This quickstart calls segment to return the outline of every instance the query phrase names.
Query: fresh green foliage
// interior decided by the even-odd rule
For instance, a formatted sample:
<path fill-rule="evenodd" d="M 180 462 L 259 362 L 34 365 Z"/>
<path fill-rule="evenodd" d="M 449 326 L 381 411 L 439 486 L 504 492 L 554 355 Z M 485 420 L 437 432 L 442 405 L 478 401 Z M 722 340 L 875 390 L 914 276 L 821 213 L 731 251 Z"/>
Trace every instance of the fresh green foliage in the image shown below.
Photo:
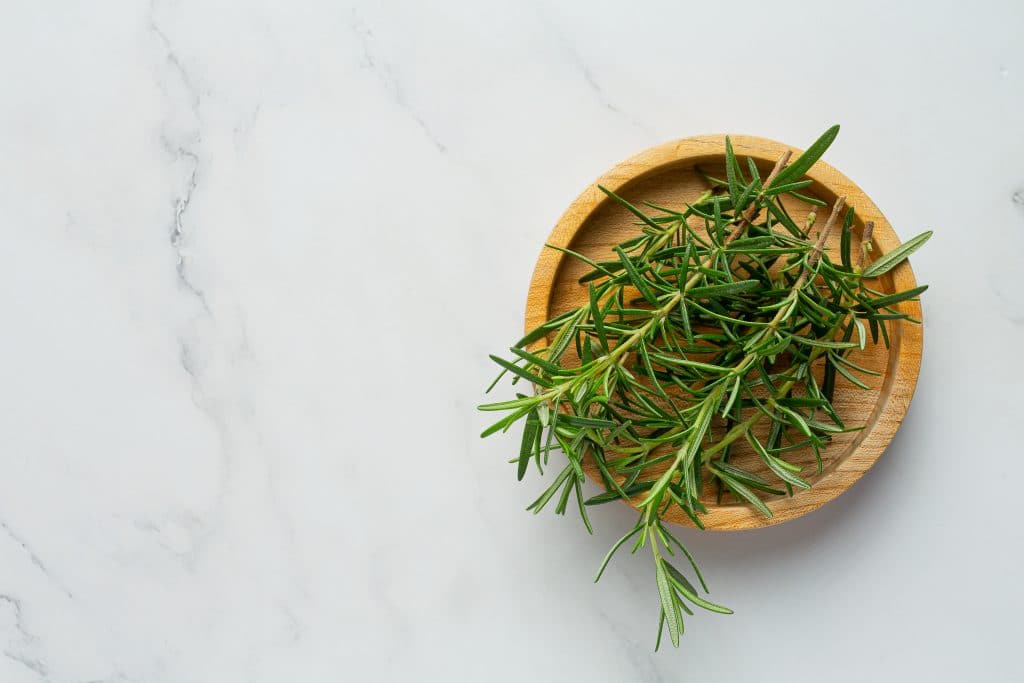
<path fill-rule="evenodd" d="M 531 383 L 533 391 L 479 408 L 505 414 L 482 434 L 505 431 L 518 421 L 524 424 L 516 475 L 522 480 L 532 464 L 542 471 L 553 451 L 561 451 L 566 463 L 529 509 L 537 513 L 554 500 L 556 514 L 564 514 L 572 497 L 588 530 L 587 507 L 617 500 L 631 500 L 639 510 L 639 521 L 608 553 L 598 572 L 598 579 L 615 552 L 632 539 L 632 552 L 650 547 L 661 604 L 658 643 L 666 626 L 673 646 L 678 644 L 691 605 L 722 614 L 731 611 L 708 601 L 667 557 L 681 550 L 705 594 L 708 589 L 690 554 L 663 522 L 666 513 L 677 508 L 701 529 L 706 487 L 772 516 L 768 498 L 811 487 L 804 468 L 790 461 L 794 450 L 813 449 L 821 473 L 821 453 L 834 434 L 848 430 L 831 404 L 837 377 L 867 389 L 863 376 L 873 374 L 849 358 L 871 338 L 889 344 L 889 325 L 914 323 L 898 305 L 923 293 L 924 287 L 884 295 L 867 282 L 893 269 L 929 238 L 926 232 L 864 267 L 872 225 L 865 225 L 862 253 L 851 254 L 854 207 L 844 212 L 844 198 L 836 201 L 824 226 L 814 235 L 815 213 L 800 227 L 782 204 L 784 195 L 818 206 L 824 203 L 796 192 L 811 184 L 802 178 L 836 138 L 836 125 L 790 164 L 786 154 L 763 181 L 751 159 L 741 163 L 727 137 L 725 180 L 705 176 L 712 188 L 681 208 L 635 205 L 605 188 L 601 189 L 635 218 L 639 234 L 614 247 L 610 260 L 598 261 L 564 247 L 553 247 L 591 268 L 580 280 L 588 294 L 586 303 L 541 325 L 511 348 L 509 358 L 490 356 L 515 383 Z M 743 440 L 771 474 L 763 476 L 730 462 L 732 447 Z M 605 491 L 584 500 L 584 463 L 594 466 Z M 838 259 L 827 252 L 826 241 L 833 229 L 841 231 Z M 767 438 L 754 436 L 757 425 L 767 429 Z M 823 366 L 817 381 L 811 367 Z"/>
<path fill-rule="evenodd" d="M 864 277 L 871 278 L 877 277 L 889 271 L 907 258 L 912 253 L 921 247 L 932 235 L 932 231 L 926 231 L 901 245 L 889 253 L 884 255 L 866 268 L 863 273 Z"/>

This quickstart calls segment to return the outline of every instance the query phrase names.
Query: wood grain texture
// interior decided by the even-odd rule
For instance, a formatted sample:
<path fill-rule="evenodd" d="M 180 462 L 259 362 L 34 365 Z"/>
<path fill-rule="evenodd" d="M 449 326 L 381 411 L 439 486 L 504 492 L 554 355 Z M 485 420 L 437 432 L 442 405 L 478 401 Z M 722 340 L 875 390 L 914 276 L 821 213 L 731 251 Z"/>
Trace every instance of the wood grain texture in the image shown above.
<path fill-rule="evenodd" d="M 774 516 L 768 519 L 746 504 L 725 499 L 719 504 L 709 486 L 702 497 L 709 510 L 703 519 L 708 529 L 740 530 L 780 523 L 815 510 L 850 487 L 878 460 L 900 426 L 916 386 L 922 351 L 922 326 L 895 320 L 889 325 L 891 348 L 871 344 L 853 357 L 857 363 L 882 373 L 879 377 L 863 377 L 871 389 L 865 391 L 837 377 L 835 408 L 848 426 L 862 426 L 863 430 L 838 435 L 823 452 L 824 472 L 815 474 L 813 452 L 795 452 L 790 459 L 805 466 L 804 476 L 814 484 L 810 490 L 797 490 L 793 497 L 777 496 L 766 501 Z M 708 185 L 694 170 L 695 165 L 717 177 L 724 177 L 724 135 L 708 135 L 669 142 L 647 150 L 615 166 L 584 191 L 563 214 L 548 239 L 549 244 L 570 248 L 598 260 L 614 258 L 611 246 L 638 232 L 634 218 L 597 188 L 599 183 L 637 204 L 644 199 L 665 206 L 683 208 L 683 201 L 695 199 Z M 538 259 L 528 293 L 525 324 L 527 330 L 587 300 L 587 290 L 577 282 L 588 267 L 560 252 L 545 248 Z M 884 216 L 859 187 L 831 166 L 819 160 L 806 176 L 815 182 L 803 191 L 831 204 L 840 195 L 856 210 L 853 247 L 856 251 L 866 221 L 874 221 L 874 257 L 895 249 L 901 242 Z M 753 158 L 764 177 L 785 150 L 801 151 L 770 140 L 749 136 L 730 136 L 737 156 Z M 903 291 L 917 285 L 909 262 L 905 262 L 875 283 L 882 292 Z M 735 450 L 730 461 L 764 475 L 763 464 L 751 451 Z M 785 204 L 796 222 L 801 225 L 812 206 L 793 199 Z M 915 318 L 922 319 L 919 302 L 904 302 L 897 308 Z M 670 522 L 693 525 L 679 509 L 675 508 L 666 515 Z M 838 230 L 827 245 L 832 254 L 838 253 Z M 593 463 L 586 463 L 588 476 L 601 481 Z"/>

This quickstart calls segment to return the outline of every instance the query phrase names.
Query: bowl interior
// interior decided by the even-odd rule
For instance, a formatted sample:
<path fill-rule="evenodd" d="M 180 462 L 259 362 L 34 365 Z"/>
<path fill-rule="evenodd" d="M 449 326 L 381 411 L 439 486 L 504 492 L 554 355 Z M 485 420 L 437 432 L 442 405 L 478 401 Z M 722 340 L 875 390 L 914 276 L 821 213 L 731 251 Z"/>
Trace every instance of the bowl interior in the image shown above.
<path fill-rule="evenodd" d="M 889 406 L 898 379 L 908 374 L 899 370 L 904 360 L 907 333 L 919 327 L 898 322 L 889 323 L 890 348 L 868 341 L 866 349 L 853 351 L 853 362 L 880 374 L 861 377 L 870 390 L 864 390 L 837 376 L 834 403 L 837 412 L 848 428 L 860 429 L 836 435 L 822 453 L 823 467 L 819 474 L 812 449 L 794 449 L 787 459 L 804 467 L 802 475 L 814 485 L 809 491 L 797 490 L 793 497 L 779 496 L 768 500 L 775 517 L 767 519 L 727 493 L 721 496 L 711 484 L 705 485 L 703 500 L 710 512 L 702 519 L 709 528 L 731 529 L 765 525 L 788 519 L 815 508 L 845 490 L 876 459 L 896 428 L 888 424 L 895 417 L 897 426 L 907 405 Z M 659 163 L 623 164 L 600 181 L 638 206 L 645 201 L 671 208 L 682 208 L 710 187 L 696 169 L 715 177 L 725 177 L 724 154 L 704 152 L 676 158 L 658 158 Z M 616 203 L 584 194 L 566 215 L 552 236 L 559 243 L 596 260 L 615 259 L 612 246 L 639 232 L 634 218 Z M 783 204 L 798 225 L 803 225 L 811 209 L 817 211 L 819 228 L 839 193 L 855 208 L 853 254 L 858 253 L 865 220 L 875 220 L 875 245 L 895 245 L 900 243 L 878 210 L 852 183 L 832 182 L 826 170 L 842 178 L 829 167 L 809 176 L 816 182 L 801 192 L 825 201 L 830 206 L 818 208 L 787 195 Z M 588 291 L 577 281 L 589 268 L 575 259 L 558 257 L 549 274 L 544 319 L 586 303 Z M 767 149 L 735 144 L 740 157 L 751 156 L 764 178 L 785 147 L 775 143 Z M 729 460 L 772 481 L 776 480 L 745 441 L 739 440 L 733 449 Z M 875 282 L 880 291 L 892 292 L 914 286 L 909 264 Z M 686 514 L 674 507 L 667 515 L 668 520 L 689 525 Z M 838 262 L 839 237 L 837 229 L 827 247 Z M 713 428 L 720 436 L 728 426 L 718 417 Z M 907 313 L 921 315 L 916 303 L 909 303 Z M 762 422 L 756 435 L 765 437 L 769 425 Z M 600 481 L 595 465 L 589 463 L 588 474 Z M 820 380 L 824 362 L 819 362 L 816 371 Z M 866 440 L 874 440 L 867 452 L 862 449 Z M 528 327 L 541 321 L 536 314 Z M 916 379 L 917 367 L 908 368 Z M 919 331 L 916 346 L 919 354 Z"/>

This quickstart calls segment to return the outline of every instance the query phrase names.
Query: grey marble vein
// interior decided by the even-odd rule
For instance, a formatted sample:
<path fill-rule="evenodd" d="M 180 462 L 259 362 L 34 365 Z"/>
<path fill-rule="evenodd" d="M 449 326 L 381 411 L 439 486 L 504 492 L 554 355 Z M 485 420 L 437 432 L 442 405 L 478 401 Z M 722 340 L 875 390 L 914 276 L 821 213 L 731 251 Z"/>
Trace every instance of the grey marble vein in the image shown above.
<path fill-rule="evenodd" d="M 55 586 L 64 594 L 69 598 L 73 598 L 72 592 L 58 579 L 54 575 L 36 552 L 32 549 L 27 540 L 17 533 L 4 521 L 0 521 L 0 527 L 7 535 L 23 552 L 33 566 L 40 572 Z"/>
<path fill-rule="evenodd" d="M 373 31 L 354 8 L 351 13 L 350 30 L 361 49 L 362 55 L 362 66 L 372 72 L 390 96 L 393 102 L 412 119 L 435 148 L 442 154 L 447 152 L 447 146 L 438 136 L 423 116 L 410 102 L 397 72 L 378 52 L 378 47 L 375 41 Z"/>
<path fill-rule="evenodd" d="M 538 8 L 538 14 L 544 26 L 554 37 L 559 47 L 566 57 L 567 61 L 582 79 L 598 104 L 613 114 L 650 137 L 655 137 L 654 131 L 650 126 L 626 111 L 614 101 L 595 75 L 593 71 L 569 36 L 562 30 L 558 24 L 550 19 L 542 9 Z"/>
<path fill-rule="evenodd" d="M 3 655 L 30 670 L 42 680 L 49 681 L 49 671 L 44 661 L 37 657 L 29 655 L 22 651 L 16 650 L 13 643 L 8 643 L 3 650 Z M 28 630 L 24 623 L 23 606 L 21 601 L 13 596 L 6 594 L 0 594 L 0 603 L 6 603 L 13 610 L 16 628 L 25 644 L 38 644 L 38 638 Z"/>

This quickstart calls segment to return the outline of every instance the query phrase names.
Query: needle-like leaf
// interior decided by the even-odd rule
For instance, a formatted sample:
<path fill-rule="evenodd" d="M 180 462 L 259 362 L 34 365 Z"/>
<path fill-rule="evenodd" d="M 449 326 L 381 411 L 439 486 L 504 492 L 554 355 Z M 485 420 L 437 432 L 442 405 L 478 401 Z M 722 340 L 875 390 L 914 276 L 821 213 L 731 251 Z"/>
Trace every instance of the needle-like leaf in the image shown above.
<path fill-rule="evenodd" d="M 792 182 L 801 178 L 825 152 L 831 145 L 839 133 L 839 125 L 835 125 L 830 128 L 820 137 L 801 155 L 777 175 L 774 185 L 780 185 Z"/>
<path fill-rule="evenodd" d="M 901 263 L 922 246 L 932 237 L 934 231 L 927 231 L 918 235 L 871 263 L 863 272 L 864 278 L 876 278 L 888 272 Z"/>

